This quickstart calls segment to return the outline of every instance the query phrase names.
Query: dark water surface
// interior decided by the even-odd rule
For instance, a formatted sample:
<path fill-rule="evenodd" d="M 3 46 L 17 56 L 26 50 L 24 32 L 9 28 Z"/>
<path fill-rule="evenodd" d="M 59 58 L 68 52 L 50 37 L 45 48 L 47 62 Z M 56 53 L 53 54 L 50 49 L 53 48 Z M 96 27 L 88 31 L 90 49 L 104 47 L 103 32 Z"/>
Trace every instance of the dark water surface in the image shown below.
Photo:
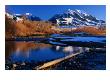
<path fill-rule="evenodd" d="M 52 43 L 56 43 L 54 42 L 51 43 L 53 44 L 41 43 L 33 41 L 27 41 L 29 42 L 23 41 L 6 41 L 5 45 L 6 49 L 5 48 L 6 53 L 5 58 L 5 69 L 14 69 L 29 70 L 33 69 L 37 66 L 40 66 L 47 62 L 61 58 L 66 57 L 66 56 L 80 52 L 82 53 L 78 55 L 73 58 L 71 58 L 58 64 L 53 67 L 50 68 L 53 69 L 77 69 L 82 70 L 80 69 L 88 70 L 86 69 L 99 70 L 106 69 L 106 48 L 97 48 L 83 47 L 77 46 L 76 48 L 73 44 L 72 46 L 66 45 L 67 46 L 58 45 L 59 44 L 57 41 L 57 45 L 55 45 Z"/>
<path fill-rule="evenodd" d="M 68 46 L 64 47 L 58 46 L 47 44 L 42 43 L 28 42 L 12 42 L 8 41 L 7 43 L 6 41 L 6 60 L 9 59 L 10 59 L 12 63 L 19 62 L 27 62 L 31 63 L 32 61 L 37 62 L 52 60 L 67 56 L 68 55 L 78 52 L 82 50 L 83 51 L 87 51 L 85 50 L 89 48 L 86 48 L 78 47 Z"/>

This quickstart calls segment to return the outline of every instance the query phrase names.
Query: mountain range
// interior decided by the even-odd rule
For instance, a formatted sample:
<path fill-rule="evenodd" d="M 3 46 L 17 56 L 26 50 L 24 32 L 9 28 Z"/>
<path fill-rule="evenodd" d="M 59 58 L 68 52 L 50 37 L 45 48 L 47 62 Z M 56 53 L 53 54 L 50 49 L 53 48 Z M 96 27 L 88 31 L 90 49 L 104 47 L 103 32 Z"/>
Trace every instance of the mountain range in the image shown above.
<path fill-rule="evenodd" d="M 64 12 L 60 14 L 56 14 L 47 21 L 49 21 L 53 23 L 58 25 L 59 26 L 69 26 L 70 28 L 70 26 L 74 27 L 87 26 L 92 26 L 105 27 L 106 25 L 105 21 L 103 20 L 98 19 L 94 16 L 90 14 L 88 14 L 82 10 L 76 10 L 78 9 L 73 10 L 69 9 Z M 16 20 L 20 21 L 23 20 L 23 17 L 26 17 L 24 18 L 32 21 L 41 21 L 41 18 L 37 16 L 30 14 L 32 13 L 18 14 L 12 14 L 6 13 L 7 15 L 8 16 L 13 19 Z"/>
<path fill-rule="evenodd" d="M 86 13 L 86 12 L 79 10 L 75 9 L 77 10 L 73 10 L 69 9 L 68 10 L 60 14 L 56 14 L 48 20 L 51 21 L 53 23 L 55 23 L 60 26 L 76 26 L 74 27 L 81 26 L 105 26 L 105 21 L 104 20 L 100 20 L 98 19 L 94 16 Z"/>
<path fill-rule="evenodd" d="M 6 13 L 6 14 L 8 17 L 9 18 L 13 19 L 17 21 L 21 21 L 25 19 L 27 19 L 33 21 L 41 21 L 41 18 L 37 16 L 30 14 L 32 13 L 19 14 L 14 14 Z"/>

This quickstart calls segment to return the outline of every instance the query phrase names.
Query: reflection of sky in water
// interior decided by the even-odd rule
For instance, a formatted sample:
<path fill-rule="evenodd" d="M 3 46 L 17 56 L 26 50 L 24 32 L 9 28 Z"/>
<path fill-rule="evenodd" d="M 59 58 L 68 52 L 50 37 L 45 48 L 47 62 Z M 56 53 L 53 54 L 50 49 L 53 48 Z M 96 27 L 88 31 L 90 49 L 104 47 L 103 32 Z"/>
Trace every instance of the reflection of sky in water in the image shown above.
<path fill-rule="evenodd" d="M 37 62 L 41 61 L 52 60 L 63 57 L 67 55 L 73 54 L 79 52 L 80 51 L 84 51 L 88 49 L 89 48 L 75 47 L 70 46 L 66 47 L 55 46 L 49 47 L 48 47 L 36 49 L 29 49 L 29 50 L 24 52 L 19 50 L 19 49 L 15 51 L 17 52 L 13 52 L 10 56 L 11 61 L 14 62 Z"/>

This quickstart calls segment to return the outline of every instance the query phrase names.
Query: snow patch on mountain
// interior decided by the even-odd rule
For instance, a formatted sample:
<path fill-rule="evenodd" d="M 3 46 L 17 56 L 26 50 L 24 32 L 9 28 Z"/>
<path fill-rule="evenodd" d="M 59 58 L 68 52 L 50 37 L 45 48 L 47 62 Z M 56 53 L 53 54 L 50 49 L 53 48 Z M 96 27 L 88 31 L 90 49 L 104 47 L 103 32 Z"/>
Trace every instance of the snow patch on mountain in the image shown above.
<path fill-rule="evenodd" d="M 105 26 L 105 21 L 97 19 L 97 18 L 92 15 L 88 14 L 85 12 L 81 10 L 76 9 L 74 10 L 68 9 L 68 10 L 61 14 L 54 15 L 53 17 L 48 20 L 50 21 L 57 24 L 57 25 L 62 26 L 77 26 L 75 27 L 82 26 L 101 26 L 101 25 Z"/>
<path fill-rule="evenodd" d="M 30 13 L 20 14 L 10 14 L 6 12 L 7 13 L 5 13 L 7 17 L 12 19 L 16 21 L 17 22 L 25 20 L 24 19 L 24 18 L 28 20 L 35 21 L 40 21 L 41 19 L 39 17 L 35 16 Z"/>

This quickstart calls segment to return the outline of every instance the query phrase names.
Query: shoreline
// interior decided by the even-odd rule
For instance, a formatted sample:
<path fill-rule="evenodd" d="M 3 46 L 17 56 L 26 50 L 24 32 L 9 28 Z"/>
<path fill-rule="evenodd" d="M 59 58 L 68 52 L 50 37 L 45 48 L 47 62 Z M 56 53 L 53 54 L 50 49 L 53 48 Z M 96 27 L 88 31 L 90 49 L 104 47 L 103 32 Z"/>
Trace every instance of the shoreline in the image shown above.
<path fill-rule="evenodd" d="M 77 54 L 81 54 L 81 52 L 77 52 L 79 53 L 72 54 L 65 57 L 54 60 L 43 64 L 43 65 L 39 67 L 35 67 L 36 70 L 41 70 L 49 67 L 57 64 L 68 59 L 73 57 L 74 56 L 79 55 Z"/>
<path fill-rule="evenodd" d="M 46 63 L 38 68 L 34 70 L 62 70 L 60 69 L 65 70 L 106 70 L 106 65 L 105 67 L 106 62 L 105 59 L 106 57 L 106 52 L 101 52 L 103 53 L 99 52 L 83 52 L 85 53 L 81 53 L 74 56 L 69 57 L 66 59 L 62 60 L 58 59 L 59 61 L 56 60 L 48 62 L 49 63 Z M 89 55 L 93 55 L 94 53 L 94 57 L 96 55 L 102 55 L 104 59 L 104 60 L 97 59 L 97 60 L 92 56 Z M 89 61 L 87 60 L 88 58 L 92 60 L 93 61 Z M 103 66 L 102 67 L 102 68 L 99 69 L 98 66 Z M 98 61 L 98 63 L 99 63 L 97 67 L 96 65 Z M 90 67 L 88 68 L 86 68 L 86 65 Z M 94 59 L 91 58 L 93 57 Z M 85 60 L 82 60 L 83 59 Z"/>

